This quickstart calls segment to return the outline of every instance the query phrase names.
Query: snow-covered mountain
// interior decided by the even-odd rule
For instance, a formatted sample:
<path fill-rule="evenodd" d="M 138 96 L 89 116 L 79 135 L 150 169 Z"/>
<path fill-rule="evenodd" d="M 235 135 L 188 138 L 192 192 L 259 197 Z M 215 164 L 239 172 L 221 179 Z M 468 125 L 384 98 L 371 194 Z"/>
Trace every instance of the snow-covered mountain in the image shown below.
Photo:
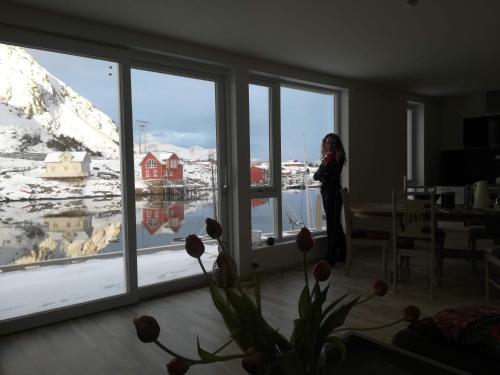
<path fill-rule="evenodd" d="M 147 151 L 156 152 L 172 152 L 176 153 L 179 158 L 185 160 L 200 161 L 204 161 L 208 160 L 210 155 L 216 160 L 216 154 L 215 149 L 208 149 L 198 146 L 187 147 L 187 148 L 170 144 L 166 144 L 153 140 L 153 142 L 146 145 L 146 148 L 144 145 L 143 144 L 141 150 L 136 142 L 134 145 L 134 154 L 145 154 L 144 149 L 145 147 Z M 153 136 L 147 136 L 151 138 Z"/>
<path fill-rule="evenodd" d="M 109 159 L 117 159 L 119 154 L 119 143 L 118 126 L 105 114 L 99 110 L 88 100 L 82 97 L 71 88 L 48 72 L 23 48 L 0 44 L 0 152 L 13 153 L 18 152 L 41 153 L 59 150 L 87 150 L 97 156 L 102 156 Z"/>

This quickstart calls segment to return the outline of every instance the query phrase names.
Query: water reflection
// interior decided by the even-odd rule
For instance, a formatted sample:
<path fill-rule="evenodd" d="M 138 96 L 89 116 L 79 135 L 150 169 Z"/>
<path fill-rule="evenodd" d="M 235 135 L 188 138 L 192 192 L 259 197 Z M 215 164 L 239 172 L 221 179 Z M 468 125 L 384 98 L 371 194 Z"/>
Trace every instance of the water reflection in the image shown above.
<path fill-rule="evenodd" d="M 184 223 L 185 207 L 184 202 L 155 201 L 151 201 L 148 205 L 142 209 L 142 224 L 149 233 L 151 235 L 155 235 L 164 233 L 173 234 L 177 233 Z"/>
<path fill-rule="evenodd" d="M 66 260 L 73 261 L 79 258 L 88 259 L 123 255 L 121 197 L 103 199 L 87 199 L 22 202 L 5 202 L 0 205 L 0 266 L 17 265 L 49 261 Z M 136 202 L 136 232 L 138 253 L 143 254 L 166 249 L 182 250 L 184 238 L 192 232 L 201 237 L 205 236 L 205 217 L 213 217 L 214 209 L 213 200 L 209 198 L 186 201 L 170 201 L 151 197 Z M 306 224 L 311 228 L 322 228 L 323 224 L 321 206 L 318 201 L 319 189 L 307 189 L 309 190 L 283 191 L 283 207 L 282 218 L 284 234 L 289 234 Z M 263 233 L 272 233 L 273 223 L 273 200 L 267 198 L 251 200 L 252 220 L 252 230 L 259 230 Z"/>

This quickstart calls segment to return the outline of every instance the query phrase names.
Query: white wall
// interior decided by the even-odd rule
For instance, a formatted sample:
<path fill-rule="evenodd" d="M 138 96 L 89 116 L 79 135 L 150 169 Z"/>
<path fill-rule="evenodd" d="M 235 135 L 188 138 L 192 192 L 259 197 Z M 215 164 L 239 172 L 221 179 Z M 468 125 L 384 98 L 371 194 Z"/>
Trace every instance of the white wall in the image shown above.
<path fill-rule="evenodd" d="M 379 87 L 357 84 L 350 92 L 349 154 L 348 159 L 350 179 L 351 202 L 370 201 L 391 201 L 391 190 L 401 188 L 406 167 L 406 95 L 400 92 Z"/>

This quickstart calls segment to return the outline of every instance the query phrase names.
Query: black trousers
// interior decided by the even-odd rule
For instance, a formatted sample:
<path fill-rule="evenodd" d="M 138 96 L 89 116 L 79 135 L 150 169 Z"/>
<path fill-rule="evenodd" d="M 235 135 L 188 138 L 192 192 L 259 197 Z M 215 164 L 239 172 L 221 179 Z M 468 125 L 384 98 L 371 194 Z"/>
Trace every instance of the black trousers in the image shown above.
<path fill-rule="evenodd" d="M 341 219 L 342 205 L 343 205 L 340 185 L 328 186 L 327 188 L 323 188 L 321 192 L 326 219 L 328 243 L 327 252 L 325 259 L 332 262 L 345 260 L 346 254 L 346 245 L 345 234 L 342 226 Z"/>

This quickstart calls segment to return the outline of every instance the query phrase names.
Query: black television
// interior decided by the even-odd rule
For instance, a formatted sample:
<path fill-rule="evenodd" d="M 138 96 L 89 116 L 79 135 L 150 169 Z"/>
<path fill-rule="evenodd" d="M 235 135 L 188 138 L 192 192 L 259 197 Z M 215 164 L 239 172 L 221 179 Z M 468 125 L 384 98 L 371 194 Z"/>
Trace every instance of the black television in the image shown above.
<path fill-rule="evenodd" d="M 500 147 L 500 115 L 490 115 L 488 116 L 483 116 L 464 118 L 463 123 L 463 140 L 464 148 L 496 148 Z"/>

